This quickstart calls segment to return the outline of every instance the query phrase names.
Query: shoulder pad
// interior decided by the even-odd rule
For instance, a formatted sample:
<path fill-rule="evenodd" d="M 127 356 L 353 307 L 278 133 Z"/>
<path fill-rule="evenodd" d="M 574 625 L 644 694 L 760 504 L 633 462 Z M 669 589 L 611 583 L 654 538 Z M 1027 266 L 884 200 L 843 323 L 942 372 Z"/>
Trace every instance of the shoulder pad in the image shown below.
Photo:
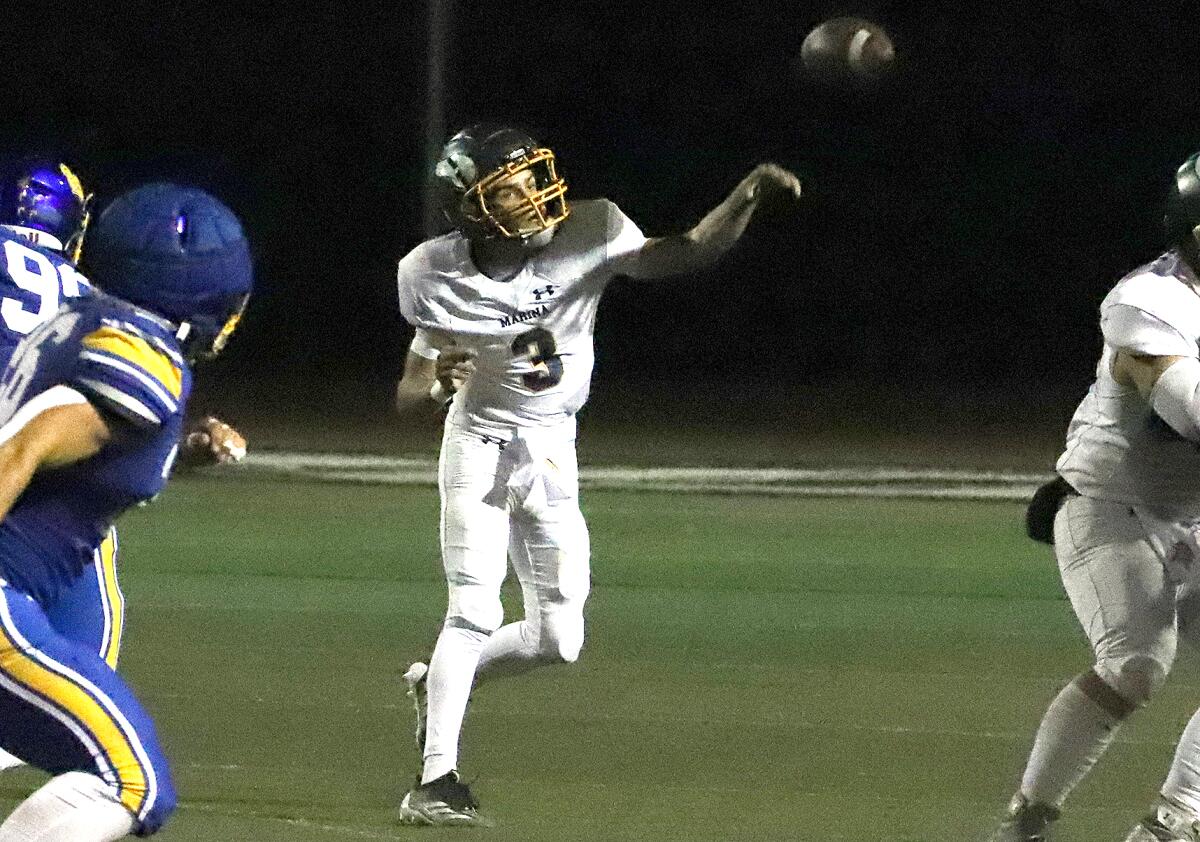
<path fill-rule="evenodd" d="M 1197 356 L 1199 349 L 1194 337 L 1190 339 L 1170 324 L 1138 308 L 1122 304 L 1107 307 L 1101 317 L 1101 328 L 1105 341 L 1112 346 L 1138 354 L 1158 356 Z"/>
<path fill-rule="evenodd" d="M 606 234 L 606 240 L 607 256 L 611 261 L 641 249 L 648 239 L 638 226 L 613 202 L 604 199 L 604 204 L 607 211 Z"/>
<path fill-rule="evenodd" d="M 430 329 L 446 328 L 435 307 L 431 307 L 431 301 L 440 290 L 440 285 L 446 274 L 456 269 L 456 235 L 452 233 L 422 242 L 400 260 L 397 271 L 397 283 L 398 303 L 401 314 L 412 326 Z"/>
<path fill-rule="evenodd" d="M 1186 335 L 1200 335 L 1200 296 L 1189 286 L 1173 276 L 1145 272 L 1132 275 L 1119 283 L 1108 295 L 1101 306 L 1102 311 L 1108 307 L 1120 304 L 1137 308 L 1177 328 Z"/>
<path fill-rule="evenodd" d="M 79 363 L 73 384 L 114 412 L 140 426 L 158 426 L 178 411 L 183 395 L 183 360 L 159 338 L 139 330 L 135 325 L 107 318 L 97 329 L 83 337 L 80 348 Z"/>

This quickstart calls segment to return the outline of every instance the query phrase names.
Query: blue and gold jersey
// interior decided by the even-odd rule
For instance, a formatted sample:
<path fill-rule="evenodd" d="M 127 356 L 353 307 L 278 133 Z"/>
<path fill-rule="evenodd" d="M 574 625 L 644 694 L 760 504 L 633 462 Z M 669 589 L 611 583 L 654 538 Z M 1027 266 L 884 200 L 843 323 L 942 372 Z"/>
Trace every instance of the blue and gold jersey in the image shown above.
<path fill-rule="evenodd" d="M 44 603 L 53 601 L 64 584 L 70 582 L 92 559 L 92 553 L 116 517 L 125 510 L 158 494 L 166 483 L 182 432 L 184 408 L 191 386 L 191 375 L 169 322 L 120 300 L 97 293 L 69 300 L 54 317 L 33 331 L 18 345 L 0 381 L 0 425 L 6 424 L 27 401 L 55 386 L 65 385 L 79 392 L 108 417 L 115 435 L 97 455 L 67 467 L 38 472 L 0 525 L 0 577 Z"/>
<path fill-rule="evenodd" d="M 0 370 L 6 365 L 14 349 L 21 339 L 54 315 L 63 301 L 89 292 L 91 288 L 88 282 L 63 255 L 52 249 L 44 248 L 0 227 Z"/>

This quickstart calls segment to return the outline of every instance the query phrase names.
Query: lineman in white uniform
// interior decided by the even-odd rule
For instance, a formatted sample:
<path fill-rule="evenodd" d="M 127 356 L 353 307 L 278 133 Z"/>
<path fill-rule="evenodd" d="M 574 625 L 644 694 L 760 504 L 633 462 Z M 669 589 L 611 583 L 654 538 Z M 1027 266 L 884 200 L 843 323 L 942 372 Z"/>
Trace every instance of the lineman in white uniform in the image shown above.
<path fill-rule="evenodd" d="M 1070 422 L 1065 450 L 1058 462 L 1059 492 L 1031 508 L 1031 533 L 1046 532 L 1053 517 L 1053 541 L 1064 586 L 1095 653 L 1094 665 L 1060 691 L 1043 718 L 1019 789 L 993 839 L 997 842 L 1033 842 L 1045 839 L 1067 796 L 1103 754 L 1120 724 L 1157 694 L 1172 667 L 1179 633 L 1188 620 L 1187 594 L 1200 584 L 1200 353 L 1200 153 L 1179 168 L 1168 202 L 1167 231 L 1174 249 L 1122 279 L 1105 298 L 1100 309 L 1104 346 L 1094 383 Z M 1186 727 L 1154 811 L 1134 827 L 1125 842 L 1200 841 L 1200 711 Z"/>
<path fill-rule="evenodd" d="M 455 135 L 445 147 L 434 176 L 455 231 L 420 244 L 399 263 L 399 309 L 416 330 L 397 391 L 397 409 L 403 417 L 427 418 L 449 400 L 439 467 L 442 553 L 450 604 L 430 663 L 415 663 L 405 676 L 418 713 L 417 740 L 424 757 L 422 775 L 400 805 L 403 822 L 461 826 L 482 823 L 477 803 L 457 774 L 459 735 L 472 687 L 494 676 L 517 674 L 541 664 L 576 661 L 584 639 L 583 608 L 590 582 L 588 532 L 579 508 L 574 416 L 587 398 L 593 363 L 593 328 L 601 294 L 614 275 L 646 279 L 689 273 L 712 263 L 739 239 L 764 194 L 801 192 L 794 175 L 770 163 L 756 168 L 694 228 L 682 235 L 648 239 L 612 202 L 602 199 L 567 204 L 565 182 L 557 173 L 553 153 L 522 132 L 506 127 L 474 126 Z M 522 587 L 525 617 L 505 625 L 499 591 L 510 562 Z"/>

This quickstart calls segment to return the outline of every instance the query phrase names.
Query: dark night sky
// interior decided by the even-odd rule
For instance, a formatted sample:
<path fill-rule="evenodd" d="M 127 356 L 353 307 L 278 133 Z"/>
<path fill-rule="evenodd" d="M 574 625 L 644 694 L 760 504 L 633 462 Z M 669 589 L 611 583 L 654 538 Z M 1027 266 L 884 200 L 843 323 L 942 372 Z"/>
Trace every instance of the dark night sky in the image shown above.
<path fill-rule="evenodd" d="M 714 271 L 665 285 L 615 285 L 602 307 L 597 338 L 601 381 L 636 380 L 652 358 L 665 370 L 700 378 L 752 377 L 767 368 L 796 383 L 887 378 L 899 360 L 906 378 L 968 385 L 1033 377 L 1086 383 L 1097 348 L 1094 307 L 1115 278 L 1158 252 L 1159 199 L 1171 169 L 1200 145 L 1200 67 L 1191 48 L 1194 13 L 1190 3 L 1008 3 L 834 4 L 771 0 L 742 3 L 693 2 L 684 16 L 671 4 L 590 0 L 557 3 L 458 1 L 449 53 L 448 125 L 502 118 L 527 126 L 556 149 L 575 196 L 608 195 L 651 234 L 689 227 L 758 160 L 773 159 L 800 172 L 808 190 L 803 206 L 764 213 L 735 252 Z M 385 380 L 397 373 L 407 335 L 394 308 L 393 262 L 420 238 L 426 6 L 422 3 L 336 4 L 139 2 L 122 3 L 123 13 L 40 6 L 44 15 L 0 36 L 8 61 L 4 148 L 60 150 L 102 197 L 142 179 L 173 176 L 212 189 L 244 216 L 259 258 L 259 294 L 222 375 Z M 839 12 L 872 16 L 892 32 L 903 63 L 889 85 L 871 95 L 852 95 L 798 82 L 792 65 L 805 31 Z"/>

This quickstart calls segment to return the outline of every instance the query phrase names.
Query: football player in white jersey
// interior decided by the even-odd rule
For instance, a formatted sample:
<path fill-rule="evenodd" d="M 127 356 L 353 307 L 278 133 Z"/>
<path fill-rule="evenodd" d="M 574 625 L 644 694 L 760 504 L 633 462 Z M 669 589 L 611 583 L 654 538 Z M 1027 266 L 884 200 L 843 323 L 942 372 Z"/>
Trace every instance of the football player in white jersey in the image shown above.
<path fill-rule="evenodd" d="M 765 194 L 800 196 L 800 183 L 793 174 L 774 164 L 759 165 L 692 229 L 681 235 L 648 239 L 616 205 L 605 199 L 569 202 L 553 153 L 516 128 L 474 126 L 456 134 L 445 147 L 434 176 L 454 232 L 421 243 L 399 262 L 398 285 L 400 310 L 415 330 L 395 399 L 401 416 L 428 419 L 448 404 L 439 469 L 442 556 L 449 589 L 449 608 L 430 662 L 413 664 L 405 677 L 418 712 L 417 741 L 425 759 L 419 781 L 401 802 L 401 819 L 414 824 L 467 825 L 483 823 L 476 801 L 457 775 L 459 736 L 471 689 L 494 677 L 517 674 L 542 664 L 576 661 L 584 639 L 583 605 L 589 590 L 589 538 L 579 506 L 574 416 L 587 399 L 593 364 L 593 327 L 601 295 L 613 276 L 650 279 L 690 273 L 713 263 L 739 239 Z M 510 562 L 523 590 L 524 619 L 505 625 L 499 592 Z"/>
<path fill-rule="evenodd" d="M 1174 661 L 1179 634 L 1189 626 L 1188 596 L 1200 581 L 1200 356 L 1200 152 L 1180 166 L 1170 192 L 1166 221 L 1171 250 L 1120 280 L 1100 305 L 1100 323 L 1104 344 L 1094 383 L 1069 424 L 1066 447 L 1057 464 L 1059 478 L 1040 491 L 1029 511 L 1030 535 L 1054 544 L 1064 587 L 1094 651 L 1094 665 L 1062 689 L 1043 716 L 1020 786 L 993 842 L 1032 842 L 1045 839 L 1067 796 L 1103 754 L 1121 723 L 1151 699 L 1163 685 Z M 1200 711 L 1185 728 L 1157 805 L 1127 836 L 1126 842 L 1200 841 Z"/>

